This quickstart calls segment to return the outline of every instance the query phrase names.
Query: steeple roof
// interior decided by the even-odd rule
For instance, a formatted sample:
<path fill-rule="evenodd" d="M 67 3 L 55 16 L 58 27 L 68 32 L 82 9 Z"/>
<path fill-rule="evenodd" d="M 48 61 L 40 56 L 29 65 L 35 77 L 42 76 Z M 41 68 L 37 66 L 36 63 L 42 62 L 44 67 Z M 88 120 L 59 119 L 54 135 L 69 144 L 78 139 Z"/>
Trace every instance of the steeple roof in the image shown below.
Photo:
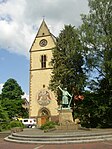
<path fill-rule="evenodd" d="M 44 20 L 44 18 L 41 24 L 36 37 L 42 36 L 46 36 L 51 34 Z"/>
<path fill-rule="evenodd" d="M 49 45 L 51 49 L 55 47 L 53 46 L 56 46 L 56 38 L 50 31 L 47 26 L 45 20 L 44 22 L 44 18 L 43 20 L 38 31 L 36 36 L 31 46 L 30 51 L 31 53 L 31 51 L 35 51 L 36 49 L 36 52 L 38 48 L 40 51 L 41 47 L 42 49 L 45 48 L 45 49 L 48 48 L 49 50 Z M 50 43 L 46 45 L 48 46 L 43 47 L 39 46 L 41 45 L 39 44 L 42 39 L 45 39 L 50 42 L 47 43 Z M 52 46 L 50 45 L 53 41 L 53 45 Z"/>

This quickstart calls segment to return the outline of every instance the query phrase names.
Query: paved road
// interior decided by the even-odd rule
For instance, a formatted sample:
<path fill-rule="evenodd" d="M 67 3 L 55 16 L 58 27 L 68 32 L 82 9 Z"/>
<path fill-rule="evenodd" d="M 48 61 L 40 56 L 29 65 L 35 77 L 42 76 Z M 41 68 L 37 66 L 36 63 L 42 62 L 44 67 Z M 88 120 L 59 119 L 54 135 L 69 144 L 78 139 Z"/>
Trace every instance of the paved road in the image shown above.
<path fill-rule="evenodd" d="M 93 143 L 76 144 L 63 144 L 61 145 L 62 144 L 58 145 L 45 145 L 39 144 L 41 145 L 33 144 L 26 144 L 12 143 L 4 141 L 1 137 L 0 140 L 0 149 L 112 149 L 112 141 L 101 142 Z"/>

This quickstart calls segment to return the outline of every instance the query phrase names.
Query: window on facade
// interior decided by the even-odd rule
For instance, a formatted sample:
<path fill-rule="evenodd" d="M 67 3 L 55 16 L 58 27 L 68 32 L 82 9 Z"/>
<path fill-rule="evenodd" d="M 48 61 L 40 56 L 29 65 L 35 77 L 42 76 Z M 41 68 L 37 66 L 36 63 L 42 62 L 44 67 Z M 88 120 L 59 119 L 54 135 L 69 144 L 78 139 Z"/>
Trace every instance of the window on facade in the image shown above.
<path fill-rule="evenodd" d="M 48 112 L 47 110 L 46 112 L 45 108 L 43 111 L 42 109 L 41 116 L 48 116 L 49 115 Z"/>
<path fill-rule="evenodd" d="M 41 55 L 41 68 L 46 68 L 46 55 Z"/>

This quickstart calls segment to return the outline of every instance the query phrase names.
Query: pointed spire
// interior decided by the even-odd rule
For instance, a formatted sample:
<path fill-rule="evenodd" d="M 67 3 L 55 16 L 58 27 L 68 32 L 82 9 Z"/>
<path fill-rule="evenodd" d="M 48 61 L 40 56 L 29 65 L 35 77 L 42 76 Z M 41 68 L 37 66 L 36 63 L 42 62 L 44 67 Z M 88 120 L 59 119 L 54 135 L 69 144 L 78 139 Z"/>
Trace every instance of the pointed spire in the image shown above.
<path fill-rule="evenodd" d="M 36 37 L 50 35 L 51 34 L 48 28 L 44 19 L 43 17 L 43 20 L 41 24 Z"/>
<path fill-rule="evenodd" d="M 43 16 L 43 20 L 45 20 L 45 16 Z"/>

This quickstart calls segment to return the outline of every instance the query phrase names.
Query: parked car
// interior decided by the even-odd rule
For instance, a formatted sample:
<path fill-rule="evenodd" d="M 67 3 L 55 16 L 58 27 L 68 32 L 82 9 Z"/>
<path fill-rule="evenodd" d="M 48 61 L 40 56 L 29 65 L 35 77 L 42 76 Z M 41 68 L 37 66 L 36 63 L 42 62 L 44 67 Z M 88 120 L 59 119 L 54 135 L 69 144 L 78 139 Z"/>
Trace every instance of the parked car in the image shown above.
<path fill-rule="evenodd" d="M 32 128 L 36 127 L 36 119 L 28 119 L 27 118 L 19 120 L 28 128 Z"/>

